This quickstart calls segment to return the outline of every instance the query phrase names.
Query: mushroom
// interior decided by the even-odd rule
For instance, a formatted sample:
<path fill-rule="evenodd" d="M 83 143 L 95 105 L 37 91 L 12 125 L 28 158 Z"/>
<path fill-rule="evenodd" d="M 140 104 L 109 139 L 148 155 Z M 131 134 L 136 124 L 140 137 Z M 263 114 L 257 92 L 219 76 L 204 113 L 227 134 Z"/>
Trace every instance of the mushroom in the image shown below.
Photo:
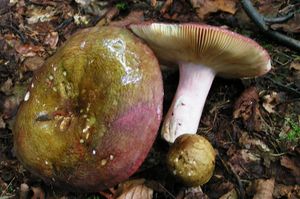
<path fill-rule="evenodd" d="M 215 152 L 212 146 L 208 140 L 201 136 L 196 134 L 185 134 L 178 137 L 172 145 L 169 150 L 167 156 L 167 165 L 172 174 L 185 184 L 185 185 L 194 187 L 203 185 L 209 181 L 213 174 L 214 169 L 215 165 Z"/>
<path fill-rule="evenodd" d="M 143 24 L 133 24 L 129 27 L 136 35 L 145 40 L 148 45 L 152 48 L 157 56 L 162 60 L 179 64 L 180 78 L 176 93 L 162 126 L 162 137 L 171 144 L 177 137 L 187 132 L 196 134 L 205 102 L 207 96 L 214 78 L 216 74 L 228 78 L 237 78 L 254 77 L 262 75 L 268 72 L 271 68 L 271 62 L 268 53 L 258 44 L 254 41 L 246 37 L 222 28 L 207 25 L 193 24 L 175 24 L 153 23 L 147 23 Z"/>
<path fill-rule="evenodd" d="M 18 158 L 27 169 L 47 182 L 72 191 L 81 192 L 96 192 L 113 186 L 125 180 L 137 170 L 147 155 L 156 137 L 161 122 L 163 94 L 162 78 L 158 62 L 151 49 L 127 29 L 115 27 L 94 27 L 79 31 L 70 37 L 67 41 L 35 74 L 22 103 L 19 108 L 13 130 L 14 136 L 14 149 Z"/>

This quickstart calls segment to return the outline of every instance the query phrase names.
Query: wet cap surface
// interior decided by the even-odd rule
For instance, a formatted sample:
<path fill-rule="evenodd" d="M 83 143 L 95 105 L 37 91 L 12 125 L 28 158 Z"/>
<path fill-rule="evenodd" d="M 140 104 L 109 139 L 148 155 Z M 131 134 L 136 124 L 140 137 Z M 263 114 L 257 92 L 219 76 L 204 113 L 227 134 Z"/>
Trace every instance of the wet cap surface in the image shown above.
<path fill-rule="evenodd" d="M 145 40 L 150 46 L 158 57 L 162 60 L 170 62 L 191 62 L 204 65 L 211 68 L 220 75 L 226 77 L 252 77 L 262 75 L 269 71 L 271 68 L 271 61 L 267 52 L 261 46 L 251 39 L 228 30 L 213 26 L 196 24 L 182 24 L 147 23 L 143 24 L 131 25 L 130 28 L 135 34 Z"/>

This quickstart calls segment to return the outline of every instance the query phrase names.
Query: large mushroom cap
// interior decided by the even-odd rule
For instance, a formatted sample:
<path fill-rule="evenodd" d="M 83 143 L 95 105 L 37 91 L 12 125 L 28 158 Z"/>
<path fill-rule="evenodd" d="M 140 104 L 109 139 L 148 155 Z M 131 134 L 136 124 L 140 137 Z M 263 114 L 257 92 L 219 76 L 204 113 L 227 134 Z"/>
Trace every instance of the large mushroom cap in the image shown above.
<path fill-rule="evenodd" d="M 217 73 L 225 77 L 250 77 L 262 75 L 269 71 L 271 67 L 270 58 L 267 52 L 258 44 L 254 41 L 246 37 L 225 29 L 207 25 L 193 24 L 173 24 L 153 23 L 149 24 L 145 24 L 131 25 L 130 27 L 133 32 L 147 42 L 159 58 L 166 61 L 179 62 L 191 62 L 197 64 L 201 64 L 211 68 Z"/>
<path fill-rule="evenodd" d="M 126 179 L 137 170 L 145 158 L 152 145 L 157 134 L 161 119 L 163 92 L 162 80 L 158 62 L 150 49 L 129 31 L 126 29 L 114 27 L 95 27 L 82 30 L 73 35 L 44 65 L 35 75 L 23 102 L 19 108 L 14 129 L 14 147 L 17 157 L 29 171 L 38 175 L 46 181 L 74 191 L 96 192 L 113 186 Z"/>

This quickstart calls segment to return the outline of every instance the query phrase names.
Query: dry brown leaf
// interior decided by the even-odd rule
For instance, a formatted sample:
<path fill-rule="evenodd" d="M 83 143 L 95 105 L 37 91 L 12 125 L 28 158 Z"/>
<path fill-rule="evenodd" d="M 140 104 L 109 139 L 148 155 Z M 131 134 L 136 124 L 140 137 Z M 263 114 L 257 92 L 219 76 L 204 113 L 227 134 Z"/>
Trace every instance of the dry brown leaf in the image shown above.
<path fill-rule="evenodd" d="M 274 24 L 271 25 L 271 28 L 275 30 L 281 29 L 286 32 L 291 33 L 300 33 L 300 22 L 299 24 L 300 18 L 300 14 L 295 14 L 294 17 L 287 22 L 286 23 Z"/>
<path fill-rule="evenodd" d="M 293 199 L 300 198 L 300 186 L 298 185 L 290 185 L 290 186 L 282 184 L 276 184 L 274 189 L 274 193 L 273 194 L 274 198 L 284 198 Z"/>
<path fill-rule="evenodd" d="M 252 186 L 255 191 L 255 196 L 254 194 L 253 199 L 273 199 L 273 195 L 272 197 L 274 191 L 275 179 L 271 178 L 273 179 L 266 179 L 268 180 L 261 179 L 255 180 L 255 181 Z"/>
<path fill-rule="evenodd" d="M 55 49 L 59 39 L 58 32 L 52 32 L 48 34 L 45 39 L 44 43 L 50 46 L 51 49 Z"/>
<path fill-rule="evenodd" d="M 238 199 L 238 195 L 235 189 L 232 189 L 232 190 L 220 197 L 219 199 Z"/>
<path fill-rule="evenodd" d="M 267 94 L 262 97 L 263 101 L 262 105 L 265 110 L 269 113 L 274 113 L 276 112 L 275 107 L 276 109 L 276 106 L 285 101 L 285 94 L 282 92 L 276 93 L 278 92 L 273 91 L 269 94 Z"/>
<path fill-rule="evenodd" d="M 262 128 L 262 120 L 263 122 L 259 109 L 259 97 L 257 91 L 255 87 L 251 87 L 247 89 L 246 89 L 235 102 L 233 115 L 234 119 L 241 118 L 242 118 L 243 123 L 248 130 L 253 130 L 260 131 Z"/>
<path fill-rule="evenodd" d="M 196 187 L 192 187 L 185 189 L 180 192 L 179 193 L 176 197 L 176 199 L 196 199 L 194 198 L 201 199 L 208 199 L 208 196 L 204 193 L 203 192 L 200 186 Z"/>
<path fill-rule="evenodd" d="M 260 0 L 255 2 L 258 2 L 255 5 L 260 13 L 264 15 L 264 16 L 275 17 L 279 11 L 281 7 L 284 2 L 285 1 L 279 0 Z"/>
<path fill-rule="evenodd" d="M 25 57 L 29 57 L 37 55 L 39 53 L 44 51 L 44 48 L 41 46 L 36 46 L 28 44 L 16 44 L 15 49 L 19 54 Z"/>
<path fill-rule="evenodd" d="M 219 11 L 227 12 L 228 13 L 233 14 L 235 13 L 237 9 L 236 6 L 237 0 L 190 0 L 191 3 L 194 9 L 195 7 L 197 14 L 200 19 L 204 19 L 205 15 Z"/>
<path fill-rule="evenodd" d="M 296 161 L 295 161 L 292 159 L 286 156 L 282 156 L 284 157 L 281 157 L 280 164 L 284 167 L 289 169 L 295 178 L 296 181 L 299 185 L 300 183 L 300 165 L 297 165 Z"/>
<path fill-rule="evenodd" d="M 29 57 L 24 60 L 23 64 L 26 71 L 34 71 L 38 69 L 43 65 L 44 61 L 44 59 L 38 56 L 32 56 L 34 57 Z"/>
<path fill-rule="evenodd" d="M 29 187 L 26 183 L 22 183 L 20 186 L 20 199 L 27 199 L 29 192 Z"/>
<path fill-rule="evenodd" d="M 33 197 L 32 195 L 31 199 L 45 199 L 45 194 L 43 190 L 41 189 L 43 188 L 37 187 L 32 187 L 31 189 L 33 193 Z"/>
<path fill-rule="evenodd" d="M 297 70 L 295 71 L 300 71 L 300 62 L 292 62 L 290 65 L 290 69 Z"/>
<path fill-rule="evenodd" d="M 120 184 L 117 190 L 116 195 L 116 199 L 152 199 L 153 197 L 153 190 L 146 186 L 145 183 L 145 179 L 138 179 L 134 180 L 130 180 Z"/>
<path fill-rule="evenodd" d="M 27 21 L 28 24 L 33 24 L 39 22 L 43 22 L 52 20 L 57 13 L 57 11 L 54 7 L 48 6 L 45 8 L 38 6 L 32 6 L 28 7 L 26 14 L 28 16 Z"/>
<path fill-rule="evenodd" d="M 236 150 L 236 152 L 230 157 L 229 161 L 228 161 L 231 166 L 232 164 L 232 169 L 240 176 L 244 176 L 255 175 L 253 176 L 261 175 L 264 171 L 263 172 L 263 167 L 261 163 L 261 158 L 257 155 L 246 149 L 241 149 L 243 150 Z"/>
<path fill-rule="evenodd" d="M 124 27 L 129 25 L 130 24 L 137 23 L 135 24 L 140 23 L 144 20 L 144 16 L 143 11 L 131 11 L 128 16 L 127 16 L 123 19 L 118 21 L 114 21 L 109 24 L 109 25 L 113 26 Z"/>

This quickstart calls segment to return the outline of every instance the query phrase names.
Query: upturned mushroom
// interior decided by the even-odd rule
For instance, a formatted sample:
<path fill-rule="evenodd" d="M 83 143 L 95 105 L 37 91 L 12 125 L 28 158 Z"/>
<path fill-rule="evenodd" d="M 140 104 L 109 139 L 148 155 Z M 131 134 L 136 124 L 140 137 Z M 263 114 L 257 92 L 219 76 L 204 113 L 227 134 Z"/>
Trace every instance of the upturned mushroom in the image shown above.
<path fill-rule="evenodd" d="M 163 93 L 162 79 L 158 62 L 152 51 L 138 38 L 126 29 L 114 27 L 95 27 L 82 30 L 75 34 L 50 58 L 45 63 L 34 76 L 31 84 L 18 111 L 14 128 L 14 149 L 18 158 L 28 170 L 37 175 L 47 182 L 74 191 L 94 192 L 109 188 L 126 179 L 135 172 L 144 160 L 154 141 L 161 121 Z"/>
<path fill-rule="evenodd" d="M 138 36 L 144 40 L 152 48 L 159 59 L 169 62 L 177 63 L 179 66 L 180 78 L 176 93 L 165 119 L 162 128 L 162 137 L 167 141 L 171 143 L 179 136 L 187 132 L 196 134 L 199 123 L 205 102 L 207 96 L 214 78 L 216 74 L 228 78 L 246 78 L 259 76 L 268 72 L 271 68 L 271 62 L 267 51 L 254 41 L 248 38 L 228 30 L 221 28 L 207 25 L 193 24 L 175 24 L 153 23 L 146 23 L 144 24 L 134 24 L 130 25 L 130 29 Z"/>

